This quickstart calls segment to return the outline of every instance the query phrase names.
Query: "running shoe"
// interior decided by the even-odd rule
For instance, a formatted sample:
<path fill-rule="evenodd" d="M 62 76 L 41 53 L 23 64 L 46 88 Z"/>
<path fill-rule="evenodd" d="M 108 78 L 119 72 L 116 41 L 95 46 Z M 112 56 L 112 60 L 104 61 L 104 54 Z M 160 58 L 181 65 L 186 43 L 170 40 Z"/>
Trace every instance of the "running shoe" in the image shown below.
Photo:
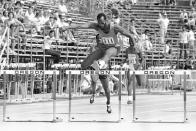
<path fill-rule="evenodd" d="M 132 102 L 133 101 L 129 100 L 128 99 L 127 104 L 132 104 Z"/>
<path fill-rule="evenodd" d="M 90 104 L 93 104 L 94 102 L 94 97 L 96 96 L 92 95 L 90 98 Z"/>
<path fill-rule="evenodd" d="M 112 110 L 110 105 L 107 105 L 107 111 L 109 114 L 113 111 Z"/>

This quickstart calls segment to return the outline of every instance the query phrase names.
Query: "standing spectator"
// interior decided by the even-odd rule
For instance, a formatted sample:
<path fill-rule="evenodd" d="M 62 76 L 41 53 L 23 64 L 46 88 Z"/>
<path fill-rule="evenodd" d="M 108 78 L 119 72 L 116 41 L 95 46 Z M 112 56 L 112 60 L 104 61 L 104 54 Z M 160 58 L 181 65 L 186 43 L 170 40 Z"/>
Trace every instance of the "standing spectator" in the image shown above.
<path fill-rule="evenodd" d="M 165 39 L 168 27 L 169 23 L 169 18 L 168 20 L 166 12 L 162 14 L 160 12 L 159 17 L 159 19 L 157 21 L 160 27 L 160 34 L 161 44 L 164 44 Z"/>
<path fill-rule="evenodd" d="M 112 24 L 116 24 L 119 25 L 120 23 L 119 11 L 118 10 L 113 8 L 114 9 L 111 9 L 112 14 L 112 18 L 111 22 Z"/>
<path fill-rule="evenodd" d="M 153 46 L 150 40 L 149 35 L 149 30 L 146 29 L 143 34 L 142 34 L 138 43 L 139 49 L 141 49 L 143 51 L 148 51 L 152 50 Z"/>
<path fill-rule="evenodd" d="M 190 53 L 193 57 L 195 60 L 195 55 L 194 51 L 195 47 L 194 45 L 195 41 L 194 26 L 192 24 L 190 27 L 189 25 L 188 39 L 190 51 Z"/>
<path fill-rule="evenodd" d="M 180 54 L 179 58 L 182 59 L 186 58 L 188 55 L 187 56 L 188 42 L 188 26 L 186 25 L 185 24 L 182 28 L 182 32 L 180 32 L 179 36 L 180 34 L 179 38 L 180 36 Z"/>

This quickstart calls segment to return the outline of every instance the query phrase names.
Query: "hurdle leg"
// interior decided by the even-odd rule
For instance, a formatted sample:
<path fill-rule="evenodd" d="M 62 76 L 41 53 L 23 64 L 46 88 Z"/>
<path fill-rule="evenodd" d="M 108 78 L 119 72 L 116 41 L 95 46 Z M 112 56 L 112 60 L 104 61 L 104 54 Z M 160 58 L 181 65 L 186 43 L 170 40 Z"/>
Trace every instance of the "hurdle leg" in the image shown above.
<path fill-rule="evenodd" d="M 3 122 L 7 121 L 6 120 L 6 96 L 7 98 L 6 94 L 8 93 L 6 93 L 7 79 L 6 81 L 7 78 L 5 72 L 3 75 L 3 90 L 4 94 L 3 101 Z"/>
<path fill-rule="evenodd" d="M 136 98 L 136 84 L 135 79 L 133 79 L 133 122 L 134 122 L 136 118 L 135 119 L 136 109 L 136 104 L 135 106 L 136 102 L 135 104 Z M 135 70 L 133 73 L 133 78 L 136 78 L 135 77 Z"/>
<path fill-rule="evenodd" d="M 31 86 L 30 84 L 31 88 L 31 98 L 35 97 L 34 96 L 34 76 L 35 75 L 31 74 Z"/>
<path fill-rule="evenodd" d="M 184 86 L 183 84 L 184 88 L 184 93 L 183 97 L 184 103 L 184 122 L 188 121 L 187 120 L 187 108 L 186 110 L 187 105 L 186 100 L 187 102 L 186 90 L 187 80 L 186 82 L 187 77 L 186 74 L 186 70 L 184 73 Z"/>
<path fill-rule="evenodd" d="M 122 79 L 121 69 L 119 72 L 119 86 L 120 84 L 119 89 L 119 107 L 118 116 L 119 114 L 118 122 L 122 121 L 121 120 L 121 96 L 122 86 L 122 81 L 121 83 Z"/>
<path fill-rule="evenodd" d="M 63 120 L 61 118 L 60 120 L 57 116 L 56 118 L 56 97 L 57 83 L 57 75 L 55 70 L 53 73 L 53 122 L 59 122 Z"/>
<path fill-rule="evenodd" d="M 67 83 L 69 92 L 69 107 L 68 120 L 70 123 L 71 119 L 71 98 L 72 100 L 71 91 L 71 71 L 69 71 L 68 75 L 68 79 Z"/>

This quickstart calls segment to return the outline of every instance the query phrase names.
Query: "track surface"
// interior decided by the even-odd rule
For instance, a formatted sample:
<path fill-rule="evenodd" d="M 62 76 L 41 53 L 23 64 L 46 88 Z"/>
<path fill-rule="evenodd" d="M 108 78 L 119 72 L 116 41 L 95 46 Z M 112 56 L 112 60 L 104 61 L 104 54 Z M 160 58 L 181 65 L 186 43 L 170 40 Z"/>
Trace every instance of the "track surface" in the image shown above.
<path fill-rule="evenodd" d="M 1 104 L 0 109 L 0 131 L 9 131 L 13 130 L 18 131 L 29 131 L 33 130 L 40 131 L 53 131 L 57 130 L 78 131 L 76 130 L 95 131 L 109 130 L 116 131 L 124 130 L 141 131 L 158 131 L 162 130 L 166 131 L 170 130 L 175 131 L 180 131 L 182 130 L 191 131 L 196 129 L 196 95 L 187 95 L 187 115 L 188 121 L 185 123 L 155 123 L 158 122 L 182 122 L 184 119 L 184 112 L 183 95 L 177 94 L 173 95 L 140 95 L 136 96 L 136 115 L 137 121 L 144 121 L 144 123 L 133 123 L 133 105 L 126 105 L 127 97 L 122 95 L 121 118 L 122 118 L 120 123 L 110 123 L 110 121 L 114 121 L 118 120 L 118 108 L 119 110 L 118 98 L 117 96 L 111 97 L 112 113 L 110 114 L 106 113 L 105 97 L 96 97 L 94 105 L 89 103 L 89 98 L 82 99 L 72 100 L 71 115 L 71 120 L 76 121 L 76 120 L 83 121 L 95 121 L 93 122 L 68 122 L 68 113 L 69 101 L 66 99 L 56 100 L 56 107 L 57 117 L 63 120 L 62 122 L 53 123 L 49 122 L 40 122 L 43 121 L 49 121 L 53 119 L 53 113 L 52 115 L 53 107 L 53 102 L 43 102 L 28 104 L 17 104 L 7 105 L 6 116 L 9 117 L 9 120 L 23 121 L 30 120 L 35 122 L 2 122 L 3 116 L 3 108 Z M 96 121 L 107 121 L 105 122 L 94 122 Z M 148 123 L 150 121 L 153 123 Z"/>

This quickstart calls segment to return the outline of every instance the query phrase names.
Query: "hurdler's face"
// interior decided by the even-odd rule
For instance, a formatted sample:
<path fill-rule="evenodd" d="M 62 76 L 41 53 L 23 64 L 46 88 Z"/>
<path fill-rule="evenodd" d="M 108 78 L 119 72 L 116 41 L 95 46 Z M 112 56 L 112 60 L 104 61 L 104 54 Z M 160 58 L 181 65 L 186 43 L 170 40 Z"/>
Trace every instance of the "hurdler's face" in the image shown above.
<path fill-rule="evenodd" d="M 104 17 L 100 17 L 102 18 L 98 19 L 98 24 L 101 29 L 104 30 L 106 26 L 106 19 L 105 21 Z"/>

